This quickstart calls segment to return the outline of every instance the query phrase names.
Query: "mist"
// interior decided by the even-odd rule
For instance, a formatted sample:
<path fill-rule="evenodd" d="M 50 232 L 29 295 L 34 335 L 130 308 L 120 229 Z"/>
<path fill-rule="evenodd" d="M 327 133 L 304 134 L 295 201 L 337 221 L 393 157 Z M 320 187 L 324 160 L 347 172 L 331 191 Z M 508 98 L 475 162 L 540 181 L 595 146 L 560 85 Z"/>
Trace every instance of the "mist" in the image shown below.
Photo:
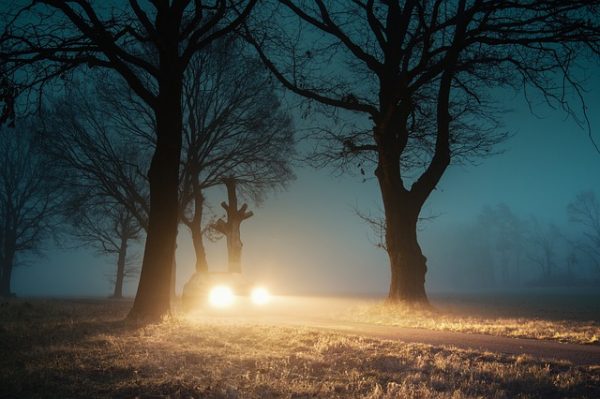
<path fill-rule="evenodd" d="M 585 96 L 592 136 L 588 136 L 588 131 L 563 115 L 541 106 L 533 115 L 524 100 L 507 96 L 505 100 L 513 108 L 504 118 L 505 128 L 514 135 L 501 145 L 503 152 L 473 164 L 451 166 L 421 213 L 427 218 L 420 223 L 419 238 L 428 261 L 427 288 L 433 293 L 543 289 L 576 290 L 594 289 L 600 276 L 585 254 L 576 251 L 577 264 L 571 269 L 573 280 L 563 278 L 570 272 L 567 260 L 582 232 L 580 226 L 568 220 L 567 207 L 580 192 L 590 191 L 600 195 L 600 157 L 592 140 L 600 141 L 599 127 L 600 93 L 592 91 Z M 297 177 L 286 189 L 275 193 L 258 206 L 250 205 L 255 216 L 244 223 L 242 230 L 244 273 L 254 280 L 263 281 L 281 294 L 358 295 L 384 296 L 389 283 L 389 268 L 386 252 L 376 247 L 379 238 L 358 215 L 356 211 L 377 215 L 382 211 L 373 170 L 366 169 L 364 177 L 357 169 L 347 175 L 333 169 L 316 169 L 300 164 L 295 167 Z M 20 296 L 107 296 L 111 293 L 110 275 L 114 274 L 115 259 L 81 248 L 73 250 L 47 242 L 44 257 L 28 256 L 24 265 L 16 269 L 13 282 L 15 293 Z M 503 205 L 524 224 L 518 276 L 512 259 L 508 279 L 502 277 L 502 263 L 497 247 L 497 233 L 486 233 L 480 217 L 486 208 L 494 210 Z M 556 239 L 554 281 L 541 281 L 540 268 L 532 258 L 538 253 L 532 232 L 535 222 L 542 231 L 554 225 L 561 235 Z M 177 254 L 177 289 L 179 293 L 194 271 L 194 252 L 188 232 L 180 227 Z M 210 270 L 225 270 L 227 266 L 226 242 L 222 239 L 206 244 Z M 206 194 L 214 215 L 223 213 L 218 204 L 226 198 L 225 189 L 215 188 Z M 137 285 L 136 277 L 126 281 L 124 293 L 133 296 Z M 600 87 L 598 77 L 590 82 L 590 87 Z M 140 255 L 143 248 L 139 242 L 133 251 Z"/>

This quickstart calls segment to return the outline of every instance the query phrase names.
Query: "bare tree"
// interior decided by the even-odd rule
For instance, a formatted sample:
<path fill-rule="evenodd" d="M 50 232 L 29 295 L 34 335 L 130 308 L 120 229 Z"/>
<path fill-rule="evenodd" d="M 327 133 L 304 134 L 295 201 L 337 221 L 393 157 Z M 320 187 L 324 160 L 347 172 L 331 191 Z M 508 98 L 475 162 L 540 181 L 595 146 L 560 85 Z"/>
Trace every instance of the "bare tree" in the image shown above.
<path fill-rule="evenodd" d="M 567 210 L 570 221 L 579 224 L 583 229 L 583 237 L 579 242 L 575 244 L 576 248 L 585 253 L 594 266 L 597 273 L 600 273 L 600 204 L 594 192 L 590 191 L 586 191 L 578 194 L 574 200 L 568 205 Z"/>
<path fill-rule="evenodd" d="M 57 97 L 43 110 L 44 126 L 38 133 L 38 137 L 43 146 L 45 155 L 54 163 L 55 179 L 65 189 L 64 212 L 66 221 L 73 227 L 72 235 L 83 244 L 95 248 L 99 253 L 117 256 L 115 274 L 111 279 L 115 284 L 113 297 L 121 298 L 123 281 L 139 272 L 139 267 L 129 264 L 127 254 L 129 245 L 140 238 L 147 228 L 149 204 L 147 189 L 147 179 L 143 172 L 150 156 L 150 146 L 133 136 L 125 134 L 115 118 L 115 104 L 110 101 L 116 93 L 109 91 L 108 76 L 104 76 L 94 85 L 74 85 L 63 95 Z M 135 123 L 140 121 L 139 115 L 130 115 L 129 120 Z"/>
<path fill-rule="evenodd" d="M 584 53 L 599 54 L 598 0 L 532 0 L 515 2 L 474 0 L 392 1 L 357 0 L 343 3 L 323 0 L 279 0 L 265 3 L 268 8 L 247 24 L 246 36 L 275 77 L 289 90 L 307 99 L 310 106 L 318 105 L 338 119 L 337 130 L 328 129 L 318 134 L 325 142 L 324 162 L 355 160 L 374 163 L 385 215 L 385 243 L 391 267 L 391 280 L 388 299 L 427 303 L 425 288 L 426 261 L 417 239 L 417 224 L 419 213 L 451 162 L 461 162 L 489 154 L 505 136 L 500 130 L 489 88 L 498 87 L 526 88 L 526 94 L 533 88 L 541 93 L 548 102 L 572 113 L 566 99 L 570 90 L 580 95 L 581 87 L 573 69 L 575 57 Z"/>
<path fill-rule="evenodd" d="M 545 283 L 550 283 L 556 277 L 557 269 L 556 261 L 558 258 L 557 253 L 559 252 L 558 247 L 563 237 L 558 227 L 554 224 L 549 224 L 546 226 L 541 225 L 537 219 L 532 218 L 532 228 L 530 235 L 529 242 L 532 244 L 527 255 L 531 262 L 540 268 L 540 282 Z"/>
<path fill-rule="evenodd" d="M 183 211 L 181 219 L 191 232 L 196 255 L 196 271 L 203 272 L 208 270 L 203 241 L 203 236 L 206 229 L 203 225 L 203 211 L 205 203 L 204 190 L 224 183 L 231 194 L 230 184 L 234 184 L 244 197 L 259 203 L 268 191 L 283 187 L 294 177 L 290 161 L 294 151 L 294 133 L 290 118 L 283 110 L 276 94 L 273 83 L 261 62 L 247 52 L 240 41 L 232 35 L 212 44 L 206 51 L 196 56 L 186 75 L 184 90 L 184 129 L 185 135 L 182 168 L 181 204 Z M 232 192 L 237 196 L 235 187 Z"/>
<path fill-rule="evenodd" d="M 236 189 L 238 184 L 234 178 L 226 178 L 222 180 L 227 189 L 228 197 L 228 202 L 222 202 L 221 205 L 226 212 L 226 220 L 222 218 L 218 219 L 213 226 L 214 229 L 225 236 L 227 241 L 228 257 L 229 271 L 235 273 L 241 273 L 241 263 L 242 245 L 240 230 L 240 226 L 243 221 L 253 216 L 253 212 L 247 210 L 248 206 L 245 202 L 239 209 Z"/>
<path fill-rule="evenodd" d="M 491 246 L 490 250 L 498 261 L 498 264 L 501 280 L 505 285 L 520 280 L 520 275 L 523 258 L 525 251 L 524 244 L 527 233 L 525 222 L 515 215 L 508 205 L 504 204 L 499 204 L 493 207 L 485 206 L 478 216 L 478 224 L 482 232 L 485 232 Z"/>
<path fill-rule="evenodd" d="M 68 219 L 74 229 L 71 235 L 85 245 L 94 248 L 102 255 L 116 255 L 116 269 L 110 280 L 114 282 L 113 298 L 123 298 L 123 284 L 126 279 L 133 277 L 139 273 L 139 267 L 131 262 L 128 251 L 131 244 L 140 238 L 142 229 L 135 217 L 122 205 L 117 203 L 98 206 L 91 206 L 84 202 L 76 209 L 71 207 L 67 208 L 70 212 Z"/>
<path fill-rule="evenodd" d="M 43 128 L 39 133 L 39 139 L 45 153 L 54 162 L 56 174 L 55 178 L 67 189 L 69 209 L 81 210 L 85 207 L 96 208 L 116 204 L 124 207 L 145 231 L 148 226 L 149 205 L 148 183 L 145 171 L 151 157 L 151 147 L 141 140 L 124 132 L 114 119 L 114 109 L 111 103 L 102 98 L 97 98 L 98 88 L 81 86 L 69 89 L 66 94 L 51 101 L 43 112 Z M 137 116 L 133 115 L 129 118 L 135 121 Z"/>
<path fill-rule="evenodd" d="M 58 212 L 61 191 L 52 179 L 52 165 L 40 152 L 35 139 L 34 125 L 17 122 L 15 128 L 0 127 L 0 271 L 0 296 L 7 297 L 11 295 L 11 280 L 13 269 L 22 254 L 40 249 L 41 242 L 54 234 L 54 222 Z"/>
<path fill-rule="evenodd" d="M 0 54 L 7 76 L 14 76 L 19 89 L 41 88 L 55 77 L 63 76 L 81 66 L 107 68 L 119 74 L 139 99 L 152 109 L 156 122 L 156 144 L 148 173 L 150 198 L 147 236 L 138 291 L 129 318 L 157 320 L 170 311 L 170 286 L 179 212 L 178 207 L 179 173 L 183 133 L 182 128 L 182 99 L 184 74 L 192 58 L 214 40 L 236 29 L 253 8 L 257 0 L 217 0 L 205 2 L 186 0 L 158 0 L 142 5 L 136 0 L 105 7 L 89 0 L 72 1 L 44 0 L 34 1 L 24 7 L 16 5 L 9 9 L 10 15 L 2 16 L 8 22 L 0 39 Z M 152 49 L 155 57 L 148 59 L 148 48 Z"/>

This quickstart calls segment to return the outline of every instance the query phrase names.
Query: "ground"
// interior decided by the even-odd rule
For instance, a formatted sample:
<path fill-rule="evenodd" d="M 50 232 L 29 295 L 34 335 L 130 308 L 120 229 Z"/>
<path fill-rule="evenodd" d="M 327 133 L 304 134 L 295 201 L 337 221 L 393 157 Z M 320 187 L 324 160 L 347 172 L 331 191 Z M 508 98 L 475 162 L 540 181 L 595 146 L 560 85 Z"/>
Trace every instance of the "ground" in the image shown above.
<path fill-rule="evenodd" d="M 373 338 L 310 326 L 273 323 L 274 318 L 266 312 L 252 316 L 202 311 L 195 315 L 186 315 L 175 312 L 173 317 L 159 324 L 147 326 L 133 325 L 122 321 L 132 303 L 125 301 L 89 300 L 31 300 L 21 299 L 3 303 L 0 309 L 0 390 L 0 398 L 301 398 L 323 397 L 344 398 L 505 398 L 522 397 L 527 398 L 600 397 L 600 364 L 578 365 L 563 361 L 542 361 L 532 356 L 495 353 L 479 350 L 465 350 L 443 345 L 428 345 Z M 335 311 L 336 317 L 345 318 L 341 302 L 326 311 Z M 309 313 L 319 301 L 307 299 Z"/>

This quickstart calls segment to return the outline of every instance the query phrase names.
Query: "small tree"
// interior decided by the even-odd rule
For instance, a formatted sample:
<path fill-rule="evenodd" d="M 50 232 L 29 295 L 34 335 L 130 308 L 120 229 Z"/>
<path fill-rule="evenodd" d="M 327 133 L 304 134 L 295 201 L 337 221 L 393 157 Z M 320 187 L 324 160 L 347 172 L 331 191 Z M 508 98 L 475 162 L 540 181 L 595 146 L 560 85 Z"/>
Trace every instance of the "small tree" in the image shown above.
<path fill-rule="evenodd" d="M 69 220 L 74 228 L 73 236 L 85 245 L 95 248 L 102 255 L 116 255 L 116 267 L 115 272 L 111 279 L 114 283 L 113 298 L 123 298 L 123 284 L 126 279 L 135 276 L 139 271 L 138 265 L 132 265 L 128 250 L 131 244 L 140 238 L 142 229 L 135 217 L 122 204 L 104 204 L 98 207 L 88 203 L 79 204 L 76 209 L 70 208 L 70 215 Z"/>
<path fill-rule="evenodd" d="M 55 232 L 54 225 L 60 207 L 61 189 L 52 178 L 52 163 L 42 155 L 37 144 L 34 125 L 17 121 L 16 128 L 0 127 L 0 271 L 0 296 L 7 297 L 11 295 L 11 281 L 13 269 L 18 263 L 20 256 L 28 252 L 39 250 L 43 241 Z"/>

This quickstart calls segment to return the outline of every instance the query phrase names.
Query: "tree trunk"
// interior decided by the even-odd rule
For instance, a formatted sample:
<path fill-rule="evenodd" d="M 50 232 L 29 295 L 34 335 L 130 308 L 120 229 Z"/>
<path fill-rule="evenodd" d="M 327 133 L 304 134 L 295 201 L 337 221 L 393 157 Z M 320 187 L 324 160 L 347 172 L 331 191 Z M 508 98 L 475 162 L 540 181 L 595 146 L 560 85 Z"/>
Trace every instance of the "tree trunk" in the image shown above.
<path fill-rule="evenodd" d="M 231 229 L 227 238 L 228 257 L 229 271 L 235 273 L 241 273 L 242 270 L 241 265 L 241 257 L 243 244 L 241 240 L 240 231 L 240 225 L 239 221 L 234 221 L 231 225 Z"/>
<path fill-rule="evenodd" d="M 391 281 L 388 296 L 388 300 L 392 302 L 402 301 L 427 304 L 428 301 L 425 290 L 425 276 L 427 271 L 426 258 L 423 254 L 417 240 L 416 231 L 416 222 L 408 221 L 399 221 L 394 225 L 388 226 L 386 234 L 387 250 L 390 261 L 391 271 Z M 412 220 L 414 216 L 407 218 Z"/>
<path fill-rule="evenodd" d="M 0 297 L 8 298 L 12 296 L 11 289 L 11 281 L 14 259 L 14 251 L 5 250 L 4 255 L 2 259 L 2 270 L 0 280 Z"/>
<path fill-rule="evenodd" d="M 388 297 L 388 301 L 393 302 L 401 301 L 429 305 L 425 289 L 426 259 L 421 250 L 417 237 L 417 222 L 422 204 L 412 196 L 410 192 L 404 189 L 395 155 L 387 156 L 380 154 L 380 159 L 376 172 L 383 200 L 385 216 L 385 244 L 390 262 L 391 272 L 391 279 Z"/>
<path fill-rule="evenodd" d="M 223 219 L 219 219 L 214 226 L 218 231 L 226 236 L 228 252 L 228 258 L 229 272 L 236 273 L 241 273 L 241 255 L 243 245 L 241 239 L 240 226 L 243 221 L 253 216 L 252 212 L 247 210 L 247 204 L 243 204 L 238 210 L 237 204 L 236 181 L 232 178 L 227 178 L 223 180 L 228 192 L 228 203 L 223 202 L 221 205 L 226 211 L 227 219 L 226 223 Z"/>
<path fill-rule="evenodd" d="M 173 257 L 172 268 L 171 266 L 170 287 L 170 298 L 171 302 L 177 299 L 176 290 L 176 254 Z M 175 251 L 176 253 L 176 248 L 175 247 Z"/>
<path fill-rule="evenodd" d="M 194 216 L 189 227 L 191 231 L 192 238 L 196 259 L 196 273 L 208 273 L 208 266 L 205 248 L 203 242 L 203 236 L 202 225 L 203 215 L 204 197 L 201 191 L 198 189 L 195 194 Z"/>
<path fill-rule="evenodd" d="M 149 321 L 157 321 L 170 312 L 171 280 L 176 241 L 178 220 L 178 199 L 179 171 L 182 142 L 182 110 L 181 106 L 182 82 L 182 74 L 173 64 L 178 57 L 176 45 L 170 47 L 168 43 L 164 45 L 168 51 L 160 56 L 161 67 L 167 64 L 172 68 L 162 68 L 162 75 L 159 81 L 159 93 L 155 109 L 157 141 L 149 172 L 150 206 L 147 236 L 139 284 L 134 303 L 128 318 Z M 171 62 L 167 57 L 172 57 Z"/>
<path fill-rule="evenodd" d="M 114 289 L 113 298 L 123 298 L 122 292 L 125 273 L 125 267 L 127 251 L 128 239 L 127 237 L 122 237 L 118 255 L 117 266 L 117 270 Z"/>
<path fill-rule="evenodd" d="M 201 229 L 194 228 L 191 230 L 193 243 L 196 259 L 196 272 L 204 273 L 208 272 L 208 265 L 206 255 L 206 251 L 203 242 L 203 235 Z"/>
<path fill-rule="evenodd" d="M 228 261 L 229 271 L 233 273 L 241 273 L 241 256 L 243 244 L 241 240 L 240 227 L 245 211 L 239 212 L 237 205 L 237 200 L 236 183 L 234 179 L 225 179 L 224 182 L 226 186 L 228 194 L 227 218 L 228 230 L 226 235 L 228 254 Z"/>

